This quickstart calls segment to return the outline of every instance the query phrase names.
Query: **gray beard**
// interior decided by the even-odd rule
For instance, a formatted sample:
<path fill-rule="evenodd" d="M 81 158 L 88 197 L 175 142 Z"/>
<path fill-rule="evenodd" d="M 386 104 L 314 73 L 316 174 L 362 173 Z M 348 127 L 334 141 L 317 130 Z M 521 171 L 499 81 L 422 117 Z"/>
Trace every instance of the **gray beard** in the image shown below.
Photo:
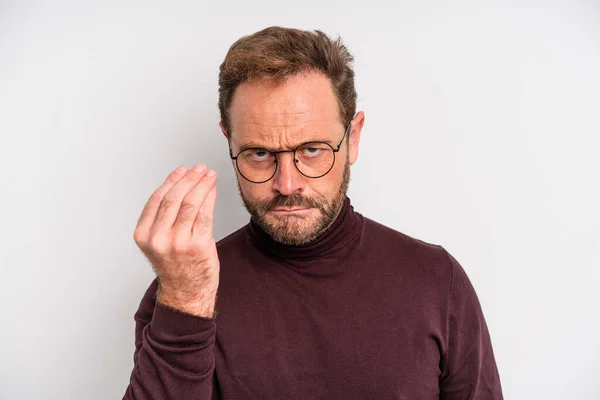
<path fill-rule="evenodd" d="M 273 200 L 266 202 L 251 201 L 244 196 L 238 179 L 238 189 L 243 202 L 253 221 L 276 242 L 291 246 L 302 246 L 314 241 L 330 227 L 336 219 L 345 201 L 350 179 L 350 170 L 349 161 L 347 156 L 341 183 L 333 199 L 328 202 L 326 198 L 317 199 L 304 197 L 298 193 L 288 196 L 277 195 Z M 289 220 L 285 223 L 271 224 L 265 217 L 266 212 L 278 207 L 305 207 L 319 209 L 320 215 L 310 231 L 302 232 L 301 222 L 295 217 L 285 217 Z"/>

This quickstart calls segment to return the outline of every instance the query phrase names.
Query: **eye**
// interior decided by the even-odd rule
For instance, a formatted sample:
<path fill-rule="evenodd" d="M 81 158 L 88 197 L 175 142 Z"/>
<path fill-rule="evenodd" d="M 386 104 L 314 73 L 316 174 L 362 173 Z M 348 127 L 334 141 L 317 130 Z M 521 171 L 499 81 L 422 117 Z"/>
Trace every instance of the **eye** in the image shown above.
<path fill-rule="evenodd" d="M 267 161 L 271 159 L 272 159 L 273 155 L 272 153 L 264 149 L 249 149 L 244 152 L 246 158 L 247 158 L 251 161 L 258 162 Z"/>
<path fill-rule="evenodd" d="M 301 148 L 302 156 L 309 158 L 314 158 L 320 156 L 324 151 L 324 149 L 320 146 L 307 146 L 309 147 L 305 147 Z"/>

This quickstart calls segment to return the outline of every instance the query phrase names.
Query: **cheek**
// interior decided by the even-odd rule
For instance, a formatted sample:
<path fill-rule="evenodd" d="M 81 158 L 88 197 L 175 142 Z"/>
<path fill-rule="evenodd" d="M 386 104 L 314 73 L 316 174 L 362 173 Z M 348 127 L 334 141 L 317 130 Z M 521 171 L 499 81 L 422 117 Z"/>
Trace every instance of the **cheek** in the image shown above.
<path fill-rule="evenodd" d="M 259 184 L 255 184 L 247 181 L 242 177 L 238 173 L 238 181 L 240 185 L 242 191 L 245 197 L 252 199 L 259 200 L 272 199 L 273 195 L 272 183 L 270 182 Z"/>
<path fill-rule="evenodd" d="M 330 197 L 334 193 L 336 193 L 340 185 L 342 180 L 344 167 L 343 163 L 338 164 L 338 159 L 334 167 L 328 174 L 321 178 L 317 179 L 313 179 L 309 186 L 310 186 L 311 190 L 321 195 L 321 196 Z"/>

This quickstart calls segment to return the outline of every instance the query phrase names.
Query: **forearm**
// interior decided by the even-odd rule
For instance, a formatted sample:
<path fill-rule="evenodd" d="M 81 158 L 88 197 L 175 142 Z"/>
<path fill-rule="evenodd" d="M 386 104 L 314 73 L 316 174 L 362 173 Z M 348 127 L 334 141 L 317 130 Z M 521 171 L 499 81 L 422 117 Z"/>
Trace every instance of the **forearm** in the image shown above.
<path fill-rule="evenodd" d="M 124 399 L 130 400 L 171 399 L 211 399 L 214 368 L 214 347 L 216 327 L 214 319 L 199 317 L 183 313 L 160 304 L 155 304 L 151 321 L 145 326 L 138 324 L 140 342 L 136 352 L 135 363 Z"/>

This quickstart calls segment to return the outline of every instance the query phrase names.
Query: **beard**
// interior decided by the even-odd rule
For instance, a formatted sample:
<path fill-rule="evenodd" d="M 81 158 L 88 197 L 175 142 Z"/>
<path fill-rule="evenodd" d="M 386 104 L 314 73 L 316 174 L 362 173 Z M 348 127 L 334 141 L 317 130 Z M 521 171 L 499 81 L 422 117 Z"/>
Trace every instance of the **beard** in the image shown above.
<path fill-rule="evenodd" d="M 253 221 L 275 241 L 285 245 L 298 246 L 307 244 L 315 240 L 331 226 L 337 217 L 344 203 L 350 179 L 350 168 L 347 156 L 345 164 L 342 180 L 334 194 L 329 198 L 322 196 L 315 198 L 307 198 L 298 193 L 288 196 L 278 195 L 270 200 L 256 200 L 247 198 L 243 193 L 238 179 L 238 188 L 243 202 Z M 312 216 L 304 218 L 295 216 L 285 216 L 275 217 L 270 211 L 280 207 L 292 208 L 291 207 L 311 208 L 318 210 L 318 216 Z"/>

